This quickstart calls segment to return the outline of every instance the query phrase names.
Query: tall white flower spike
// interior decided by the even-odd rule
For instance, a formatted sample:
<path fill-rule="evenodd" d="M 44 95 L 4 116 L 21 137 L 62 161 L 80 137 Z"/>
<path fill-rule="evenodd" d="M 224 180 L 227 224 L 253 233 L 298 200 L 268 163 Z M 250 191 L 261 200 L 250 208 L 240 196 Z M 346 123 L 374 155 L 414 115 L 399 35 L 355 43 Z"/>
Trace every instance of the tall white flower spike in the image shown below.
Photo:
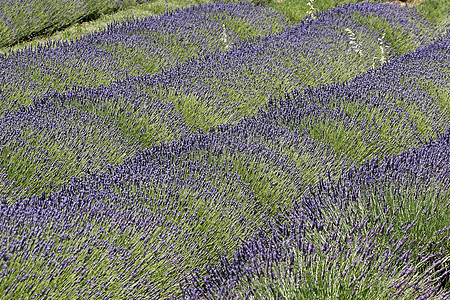
<path fill-rule="evenodd" d="M 346 28 L 345 31 L 348 33 L 350 41 L 349 43 L 352 47 L 353 50 L 361 56 L 362 56 L 361 44 L 356 41 L 357 39 L 355 34 L 350 28 Z"/>
<path fill-rule="evenodd" d="M 309 6 L 309 10 L 307 11 L 307 15 L 310 15 L 312 19 L 316 19 L 316 18 L 315 14 L 314 14 L 316 10 L 313 5 L 313 4 L 315 0 L 308 0 L 310 1 L 306 4 Z"/>

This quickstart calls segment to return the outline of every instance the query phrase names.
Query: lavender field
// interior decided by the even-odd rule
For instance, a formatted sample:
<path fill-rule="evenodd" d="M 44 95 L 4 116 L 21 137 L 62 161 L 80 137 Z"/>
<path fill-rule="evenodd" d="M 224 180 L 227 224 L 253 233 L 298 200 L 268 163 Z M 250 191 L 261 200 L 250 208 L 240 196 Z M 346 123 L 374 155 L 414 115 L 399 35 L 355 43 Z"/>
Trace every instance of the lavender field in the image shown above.
<path fill-rule="evenodd" d="M 306 14 L 298 14 L 298 23 L 269 1 L 210 2 L 167 11 L 159 15 L 111 23 L 106 28 L 69 41 L 55 41 L 0 55 L 0 299 L 429 299 L 450 299 L 450 25 L 448 12 L 439 23 L 423 17 L 416 9 L 373 1 L 336 1 L 335 7 L 316 9 L 322 1 L 304 1 Z M 106 7 L 99 1 L 84 1 L 92 8 L 74 17 L 70 2 L 40 15 L 51 21 L 69 23 Z M 5 12 L 0 11 L 0 40 L 7 45 L 36 33 L 20 25 L 16 33 L 1 30 Z M 116 9 L 139 1 L 109 1 Z M 11 7 L 22 1 L 10 1 Z"/>

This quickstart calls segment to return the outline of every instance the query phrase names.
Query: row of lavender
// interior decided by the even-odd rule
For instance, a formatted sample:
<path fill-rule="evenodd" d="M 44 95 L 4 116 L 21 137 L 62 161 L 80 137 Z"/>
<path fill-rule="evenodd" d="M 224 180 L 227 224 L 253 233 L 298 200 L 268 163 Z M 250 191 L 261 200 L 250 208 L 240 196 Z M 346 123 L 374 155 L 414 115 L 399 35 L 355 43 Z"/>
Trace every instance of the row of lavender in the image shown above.
<path fill-rule="evenodd" d="M 436 38 L 438 34 L 431 23 L 420 18 L 413 12 L 389 5 L 364 3 L 344 6 L 320 13 L 314 21 L 310 19 L 288 30 L 293 25 L 276 11 L 246 2 L 235 4 L 214 3 L 183 9 L 157 17 L 131 21 L 121 25 L 113 24 L 106 30 L 88 36 L 74 42 L 58 42 L 53 45 L 40 46 L 33 50 L 25 50 L 0 59 L 0 68 L 3 74 L 0 83 L 2 109 L 0 113 L 31 101 L 34 95 L 38 96 L 48 91 L 62 92 L 79 85 L 90 86 L 107 85 L 113 81 L 132 75 L 149 75 L 177 67 L 187 68 L 185 72 L 173 76 L 182 76 L 194 72 L 196 76 L 215 86 L 224 79 L 215 77 L 227 75 L 231 79 L 227 86 L 233 86 L 238 81 L 258 82 L 265 79 L 274 86 L 271 90 L 264 89 L 265 99 L 272 94 L 298 83 L 316 85 L 325 83 L 329 80 L 345 80 L 385 61 L 394 55 L 404 53 Z M 227 49 L 232 51 L 234 57 L 213 57 L 213 61 L 225 60 L 216 75 L 210 74 L 214 69 L 207 66 L 196 72 L 197 64 L 212 63 L 205 55 Z M 260 41 L 241 44 L 248 37 L 269 37 Z M 243 70 L 235 60 L 239 56 L 241 61 L 247 61 Z M 242 99 L 236 90 L 230 90 L 229 95 Z M 169 87 L 157 88 L 161 93 L 178 83 L 172 83 Z M 241 82 L 238 86 L 246 91 L 252 88 L 252 84 L 243 88 Z M 189 63 L 182 65 L 188 59 L 194 60 Z M 219 91 L 223 94 L 224 87 L 219 87 Z M 259 73 L 268 73 L 265 77 Z"/>
<path fill-rule="evenodd" d="M 58 0 L 49 2 L 44 0 L 0 0 L 0 47 L 8 46 L 31 37 L 36 34 L 40 34 L 44 32 L 53 32 L 59 29 L 81 20 L 97 17 L 104 13 L 109 13 L 113 11 L 131 6 L 146 1 L 138 0 L 115 0 L 111 1 L 99 0 L 67 1 Z"/>
<path fill-rule="evenodd" d="M 344 175 L 356 160 L 322 139 L 312 137 L 312 130 L 333 117 L 332 128 L 343 128 L 358 135 L 346 143 L 360 139 L 358 145 L 372 145 L 369 150 L 381 156 L 413 147 L 432 134 L 421 134 L 413 120 L 402 108 L 412 107 L 424 115 L 421 126 L 434 126 L 434 134 L 443 133 L 448 120 L 448 99 L 429 98 L 427 94 L 414 94 L 414 100 L 406 95 L 406 89 L 422 81 L 422 75 L 438 81 L 429 68 L 449 60 L 449 35 L 432 45 L 392 61 L 382 67 L 347 83 L 331 85 L 288 95 L 255 116 L 244 118 L 236 124 L 220 125 L 207 134 L 196 134 L 146 149 L 118 166 L 107 166 L 105 171 L 73 178 L 58 191 L 29 198 L 17 199 L 13 206 L 4 197 L 0 213 L 0 293 L 7 299 L 39 297 L 69 297 L 84 299 L 125 299 L 181 297 L 180 284 L 185 280 L 182 290 L 188 299 L 202 293 L 231 298 L 249 292 L 248 297 L 268 296 L 267 286 L 272 286 L 274 296 L 308 293 L 310 287 L 319 297 L 352 290 L 361 295 L 384 295 L 390 291 L 400 293 L 402 283 L 412 284 L 423 295 L 429 292 L 444 299 L 445 292 L 433 280 L 447 287 L 449 243 L 438 236 L 449 227 L 449 155 L 448 137 L 440 139 L 421 150 L 413 150 L 381 162 L 377 168 L 375 163 Z M 340 186 L 322 184 L 308 192 L 308 186 L 328 174 L 332 180 L 341 177 Z M 388 85 L 402 71 L 408 71 L 403 87 Z M 391 126 L 405 137 L 395 136 L 387 142 L 381 138 Z M 258 228 L 270 228 L 285 235 L 277 238 L 262 232 L 258 241 Z M 366 117 L 378 111 L 386 113 L 381 125 Z M 51 107 L 50 98 L 32 106 L 35 112 Z M 221 255 L 228 256 L 237 249 L 238 254 L 229 266 Z M 383 276 L 373 292 L 367 288 L 375 286 L 377 270 Z M 432 256 L 420 258 L 424 245 Z M 295 211 L 282 218 L 287 208 L 293 206 Z M 248 239 L 249 248 L 238 248 Z M 282 283 L 273 281 L 274 277 L 284 278 Z M 429 267 L 437 269 L 429 277 Z M 401 270 L 401 263 L 406 263 L 408 268 Z M 382 248 L 393 243 L 394 249 Z"/>
<path fill-rule="evenodd" d="M 238 33 L 233 36 L 234 43 L 253 35 L 266 35 L 286 27 L 290 24 L 279 14 L 272 10 L 245 2 L 236 4 L 219 3 L 193 7 L 138 21 L 130 21 L 124 24 L 113 24 L 106 30 L 84 38 L 72 44 L 68 43 L 19 52 L 3 58 L 1 62 L 0 115 L 0 158 L 1 195 L 13 199 L 21 195 L 38 194 L 43 191 L 53 190 L 61 185 L 66 179 L 84 172 L 88 168 L 92 171 L 104 169 L 107 164 L 121 163 L 124 157 L 135 155 L 143 146 L 148 146 L 152 142 L 174 139 L 191 132 L 171 103 L 128 92 L 126 86 L 123 91 L 112 88 L 107 90 L 77 87 L 80 83 L 89 85 L 88 77 L 106 75 L 110 80 L 119 76 L 117 72 L 132 73 L 134 61 L 130 61 L 128 56 L 149 61 L 138 67 L 148 67 L 147 71 L 151 73 L 162 68 L 169 68 L 192 56 L 218 51 L 225 46 L 223 24 L 234 25 Z M 63 83 L 76 87 L 65 95 L 60 95 L 55 91 L 51 97 L 68 99 L 69 107 L 61 107 L 61 103 L 42 100 L 43 83 Z M 111 51 L 119 51 L 111 56 L 101 49 L 101 45 L 109 45 Z M 120 54 L 121 44 L 132 52 Z M 80 96 L 91 103 L 76 104 Z M 89 105 L 99 109 L 94 112 L 85 111 Z M 135 107 L 134 114 L 130 116 L 129 106 Z M 147 101 L 138 106 L 136 102 L 143 99 Z M 77 76 L 69 76 L 74 69 Z M 115 64 L 126 64 L 118 69 Z M 35 102 L 31 105 L 20 106 L 29 102 Z M 137 55 L 136 51 L 141 51 L 141 56 Z"/>
<path fill-rule="evenodd" d="M 38 96 L 49 91 L 57 91 L 62 92 L 74 86 L 98 86 L 125 77 L 129 74 L 152 74 L 164 69 L 169 69 L 192 57 L 201 57 L 207 53 L 219 51 L 250 37 L 271 35 L 293 25 L 284 16 L 270 8 L 255 5 L 250 2 L 243 2 L 235 4 L 219 2 L 185 8 L 153 17 L 110 24 L 107 29 L 87 35 L 73 41 L 53 42 L 0 57 L 0 91 L 1 114 L 6 110 L 16 108 L 18 104 L 29 104 L 34 95 Z"/>
<path fill-rule="evenodd" d="M 232 51 L 217 54 L 198 59 L 192 59 L 170 70 L 144 76 L 130 76 L 113 84 L 131 92 L 144 92 L 152 97 L 173 103 L 177 111 L 182 112 L 183 118 L 188 125 L 206 130 L 215 125 L 235 122 L 245 115 L 253 115 L 270 100 L 292 91 L 325 84 L 344 82 L 372 68 L 378 68 L 388 59 L 440 38 L 431 25 L 414 14 L 393 6 L 365 2 L 355 5 L 345 5 L 319 14 L 315 20 L 308 20 L 279 34 L 264 38 L 259 38 L 243 44 Z M 436 84 L 436 93 L 445 93 L 445 89 Z M 359 36 L 356 43 L 352 36 L 354 30 Z M 446 60 L 438 68 L 446 68 Z M 357 49 L 353 46 L 352 42 L 359 44 Z M 381 27 L 374 30 L 375 24 Z"/>
<path fill-rule="evenodd" d="M 450 131 L 424 145 L 381 160 L 375 159 L 349 171 L 336 181 L 324 179 L 295 201 L 292 209 L 275 217 L 267 228 L 260 229 L 257 236 L 244 242 L 232 257 L 223 255 L 219 259 L 220 263 L 209 265 L 205 276 L 203 269 L 191 273 L 182 285 L 184 299 L 450 299 Z"/>
<path fill-rule="evenodd" d="M 367 58 L 379 51 L 378 33 L 363 28 L 352 15 L 364 16 L 400 24 L 416 15 L 391 6 L 362 3 L 333 9 L 282 33 L 257 40 L 243 42 L 228 51 L 206 55 L 180 63 L 183 59 L 173 58 L 179 66 L 148 76 L 129 76 L 108 86 L 101 86 L 97 88 L 75 87 L 63 93 L 49 93 L 43 98 L 36 92 L 33 105 L 6 112 L 0 119 L 1 136 L 1 158 L 0 175 L 3 179 L 2 196 L 7 196 L 9 202 L 21 195 L 30 195 L 57 189 L 67 178 L 104 169 L 107 165 L 121 163 L 124 159 L 155 143 L 174 140 L 190 135 L 198 129 L 208 131 L 211 126 L 238 121 L 242 116 L 254 114 L 271 99 L 275 102 L 278 96 L 306 86 L 347 79 L 370 68 L 373 61 Z M 430 50 L 419 59 L 386 65 L 383 71 L 362 77 L 356 84 L 365 88 L 347 88 L 346 96 L 336 97 L 330 92 L 308 95 L 314 90 L 306 89 L 305 104 L 314 105 L 314 113 L 304 115 L 301 122 L 290 127 L 294 132 L 301 133 L 304 129 L 311 137 L 331 144 L 333 151 L 348 156 L 350 160 L 358 162 L 382 149 L 393 152 L 415 145 L 421 139 L 442 130 L 447 121 L 442 107 L 448 80 L 448 56 L 445 48 Z M 166 24 L 171 31 L 160 30 L 169 34 L 175 27 L 187 34 L 189 28 L 180 26 L 189 22 L 168 26 L 181 16 L 192 16 L 184 19 L 194 22 L 203 15 L 207 20 L 211 15 L 230 14 L 230 18 L 256 22 L 254 28 L 269 30 L 259 34 L 269 35 L 270 30 L 255 21 L 257 16 L 267 15 L 269 21 L 279 16 L 249 3 L 234 5 L 217 3 L 188 9 L 145 21 L 110 28 L 107 33 L 95 35 L 111 39 L 144 32 L 145 25 L 156 30 L 156 25 Z M 368 34 L 365 45 L 371 45 L 367 57 L 361 57 L 351 48 L 345 27 L 350 26 Z M 26 52 L 30 55 L 53 57 L 52 51 L 62 51 L 68 47 Z M 3 91 L 4 108 L 14 106 L 10 100 L 18 96 Z M 408 35 L 420 37 L 417 23 L 407 25 Z M 205 32 L 200 30 L 193 35 L 198 44 Z M 357 101 L 360 99 L 373 99 L 371 105 Z M 328 99 L 329 104 L 316 103 L 319 98 Z M 429 27 L 427 39 L 436 38 Z M 12 66 L 12 56 L 3 61 Z M 395 21 L 389 21 L 392 13 L 396 14 Z M 397 76 L 399 72 L 407 74 L 404 78 Z M 429 55 L 440 56 L 432 60 L 428 59 Z M 345 85 L 338 85 L 332 88 L 338 90 Z M 303 105 L 297 109 L 308 111 Z M 331 64 L 335 67 L 328 72 Z M 221 23 L 213 22 L 216 27 Z M 283 148 L 290 155 L 295 155 Z"/>

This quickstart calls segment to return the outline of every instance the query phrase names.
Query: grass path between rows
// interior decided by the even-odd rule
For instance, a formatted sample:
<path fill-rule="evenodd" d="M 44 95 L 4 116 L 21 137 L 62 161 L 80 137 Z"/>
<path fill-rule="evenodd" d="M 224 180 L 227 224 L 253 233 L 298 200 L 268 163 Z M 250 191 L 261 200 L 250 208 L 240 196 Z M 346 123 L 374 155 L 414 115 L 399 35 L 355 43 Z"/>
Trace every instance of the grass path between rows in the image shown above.
<path fill-rule="evenodd" d="M 97 19 L 71 25 L 60 31 L 36 37 L 9 47 L 0 47 L 0 54 L 6 54 L 11 51 L 16 51 L 36 46 L 39 44 L 45 44 L 51 41 L 69 41 L 91 33 L 105 29 L 110 24 L 117 22 L 121 22 L 131 18 L 142 18 L 159 15 L 167 11 L 171 11 L 182 8 L 216 1 L 217 0 L 155 0 L 124 9 L 108 15 L 103 14 Z M 420 15 L 429 19 L 437 23 L 439 27 L 446 28 L 450 27 L 450 16 L 447 9 L 450 8 L 450 0 L 421 0 L 419 4 L 412 5 L 410 0 L 408 0 L 409 6 L 406 6 L 417 10 Z M 253 0 L 253 2 L 260 3 L 264 5 L 268 5 L 283 13 L 292 21 L 298 23 L 307 16 L 310 10 L 306 0 L 302 1 L 296 0 Z M 337 0 L 333 1 L 325 0 L 312 0 L 316 12 L 347 3 L 351 3 L 362 2 L 362 0 Z M 239 0 L 223 0 L 226 2 L 239 2 Z M 371 2 L 378 2 L 375 0 L 368 0 Z"/>

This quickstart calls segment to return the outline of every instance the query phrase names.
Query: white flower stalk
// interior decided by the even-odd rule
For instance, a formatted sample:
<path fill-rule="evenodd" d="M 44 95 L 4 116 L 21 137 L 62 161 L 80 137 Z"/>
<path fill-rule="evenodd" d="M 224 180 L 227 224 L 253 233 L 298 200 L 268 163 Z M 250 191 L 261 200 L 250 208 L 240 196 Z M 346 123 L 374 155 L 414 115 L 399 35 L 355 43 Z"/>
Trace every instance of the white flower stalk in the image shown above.
<path fill-rule="evenodd" d="M 379 46 L 381 51 L 381 56 L 380 61 L 382 64 L 386 62 L 386 55 L 388 46 L 384 44 L 385 33 L 384 32 L 381 38 L 378 38 L 379 42 Z"/>
<path fill-rule="evenodd" d="M 223 30 L 222 41 L 223 41 L 225 46 L 225 50 L 228 50 L 231 46 L 231 40 L 228 34 L 224 23 L 223 25 Z"/>
<path fill-rule="evenodd" d="M 380 63 L 381 65 L 387 62 L 386 56 L 389 46 L 385 45 L 384 43 L 385 33 L 380 37 L 382 38 L 378 38 L 380 51 L 381 53 L 379 59 L 380 59 Z M 373 59 L 374 61 L 379 58 L 378 57 L 374 57 Z M 375 61 L 372 66 L 372 68 L 375 68 Z"/>
<path fill-rule="evenodd" d="M 310 15 L 312 19 L 316 19 L 316 18 L 315 14 L 314 14 L 316 10 L 313 5 L 313 4 L 315 0 L 308 0 L 310 1 L 306 4 L 309 6 L 309 10 L 307 11 L 307 15 Z"/>
<path fill-rule="evenodd" d="M 346 28 L 345 30 L 348 34 L 350 40 L 349 44 L 350 44 L 353 50 L 361 56 L 362 56 L 361 44 L 356 41 L 357 40 L 356 36 L 352 31 L 350 28 Z"/>

